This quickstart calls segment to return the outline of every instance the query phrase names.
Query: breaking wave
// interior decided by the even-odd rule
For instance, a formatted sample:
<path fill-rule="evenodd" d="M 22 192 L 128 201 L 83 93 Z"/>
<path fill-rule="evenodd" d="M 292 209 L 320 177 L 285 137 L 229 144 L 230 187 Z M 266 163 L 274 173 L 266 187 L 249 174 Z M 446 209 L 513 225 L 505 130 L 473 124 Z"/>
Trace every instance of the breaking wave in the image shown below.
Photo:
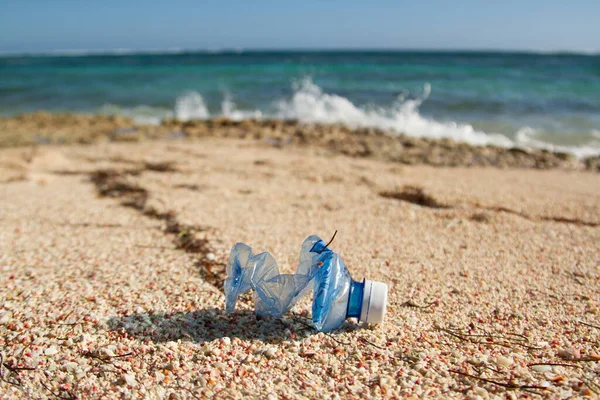
<path fill-rule="evenodd" d="M 421 93 L 411 98 L 404 92 L 388 107 L 360 107 L 345 97 L 335 94 L 326 93 L 309 78 L 305 78 L 294 83 L 292 97 L 276 100 L 267 110 L 243 110 L 238 108 L 231 93 L 224 93 L 219 109 L 211 113 L 201 94 L 195 91 L 186 92 L 177 98 L 173 109 L 157 107 L 141 106 L 130 108 L 123 108 L 113 105 L 102 106 L 101 113 L 126 115 L 133 118 L 135 122 L 143 124 L 158 124 L 161 120 L 174 117 L 180 120 L 205 119 L 217 116 L 224 116 L 236 120 L 250 118 L 293 119 L 309 123 L 340 123 L 352 127 L 369 127 L 378 128 L 410 136 L 437 139 L 447 138 L 476 145 L 495 145 L 505 147 L 539 148 L 554 151 L 568 152 L 580 157 L 600 154 L 600 141 L 596 140 L 598 131 L 589 132 L 592 139 L 587 145 L 573 146 L 552 144 L 539 139 L 535 129 L 527 126 L 521 128 L 509 135 L 496 132 L 486 132 L 476 129 L 470 124 L 447 121 L 440 121 L 423 116 L 419 111 L 419 107 L 428 99 L 432 89 L 430 84 L 425 84 Z"/>
<path fill-rule="evenodd" d="M 208 109 L 201 95 L 193 90 L 177 98 L 174 111 L 177 118 L 184 121 L 195 119 L 205 119 L 210 117 Z"/>
<path fill-rule="evenodd" d="M 452 122 L 444 123 L 423 117 L 419 112 L 419 108 L 427 99 L 432 91 L 429 83 L 425 84 L 422 94 L 414 99 L 406 99 L 402 95 L 390 108 L 383 108 L 367 109 L 359 107 L 346 98 L 338 95 L 325 93 L 309 79 L 304 79 L 295 85 L 295 92 L 290 100 L 283 100 L 277 103 L 278 113 L 277 117 L 287 119 L 297 119 L 304 122 L 335 123 L 341 123 L 354 127 L 374 127 L 406 134 L 412 136 L 436 139 L 449 138 L 458 141 L 462 141 L 477 145 L 495 144 L 501 146 L 510 146 L 514 143 L 506 136 L 499 134 L 490 134 L 475 130 L 471 125 Z"/>

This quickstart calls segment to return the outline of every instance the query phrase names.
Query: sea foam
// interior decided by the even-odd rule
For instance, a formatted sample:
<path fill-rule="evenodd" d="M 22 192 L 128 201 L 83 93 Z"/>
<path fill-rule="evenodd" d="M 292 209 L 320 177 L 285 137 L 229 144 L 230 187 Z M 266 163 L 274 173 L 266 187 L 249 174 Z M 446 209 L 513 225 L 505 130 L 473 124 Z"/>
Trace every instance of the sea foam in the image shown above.
<path fill-rule="evenodd" d="M 205 119 L 210 117 L 210 114 L 202 96 L 198 93 L 194 91 L 189 91 L 177 98 L 174 111 L 175 115 L 179 120 L 186 121 L 194 119 Z"/>
<path fill-rule="evenodd" d="M 361 107 L 342 96 L 325 92 L 309 78 L 304 78 L 293 83 L 293 92 L 290 97 L 274 101 L 271 107 L 265 110 L 248 110 L 238 109 L 231 93 L 224 92 L 219 111 L 211 113 L 202 95 L 195 91 L 189 91 L 177 96 L 173 110 L 158 107 L 140 106 L 127 109 L 112 105 L 103 106 L 101 112 L 107 114 L 119 114 L 131 117 L 139 124 L 157 124 L 163 119 L 175 117 L 180 120 L 205 119 L 221 115 L 236 120 L 251 118 L 256 119 L 293 119 L 308 123 L 339 123 L 355 128 L 372 127 L 410 136 L 437 139 L 447 138 L 476 145 L 494 145 L 505 147 L 537 148 L 571 153 L 579 157 L 591 156 L 600 154 L 600 143 L 593 142 L 583 146 L 557 145 L 540 140 L 535 129 L 527 126 L 517 129 L 512 139 L 502 133 L 478 131 L 470 124 L 436 120 L 422 115 L 418 109 L 429 97 L 433 88 L 427 82 L 418 96 L 409 97 L 407 92 L 401 93 L 389 107 Z M 598 133 L 594 130 L 591 137 L 597 137 Z"/>
<path fill-rule="evenodd" d="M 585 146 L 572 146 L 552 144 L 538 139 L 539 131 L 529 126 L 525 126 L 517 131 L 515 138 L 515 146 L 525 148 L 532 148 L 543 149 L 554 152 L 570 153 L 579 158 L 583 158 L 598 155 L 600 154 L 600 141 L 595 141 Z M 594 137 L 597 131 L 593 130 L 589 133 Z"/>
<path fill-rule="evenodd" d="M 296 119 L 303 122 L 334 123 L 341 123 L 353 127 L 374 127 L 418 137 L 422 137 L 435 139 L 448 138 L 458 141 L 462 141 L 477 145 L 486 145 L 491 144 L 508 147 L 514 144 L 507 136 L 496 133 L 487 133 L 475 130 L 471 125 L 452 122 L 439 122 L 433 119 L 426 118 L 419 113 L 419 108 L 427 99 L 431 92 L 431 87 L 428 83 L 424 85 L 423 93 L 415 99 L 405 99 L 405 96 L 400 97 L 388 108 L 365 109 L 357 106 L 348 99 L 339 95 L 324 93 L 322 89 L 307 78 L 295 84 L 295 91 L 291 99 L 279 101 L 277 105 L 278 113 L 275 117 L 286 119 Z"/>

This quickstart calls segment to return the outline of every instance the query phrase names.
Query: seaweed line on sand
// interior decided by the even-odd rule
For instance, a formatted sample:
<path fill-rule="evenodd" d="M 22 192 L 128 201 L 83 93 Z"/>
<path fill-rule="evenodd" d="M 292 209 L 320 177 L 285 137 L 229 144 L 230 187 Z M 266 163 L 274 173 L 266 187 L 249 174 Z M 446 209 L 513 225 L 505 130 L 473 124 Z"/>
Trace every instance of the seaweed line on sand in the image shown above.
<path fill-rule="evenodd" d="M 407 185 L 393 190 L 383 190 L 378 192 L 380 197 L 397 200 L 414 204 L 423 207 L 434 209 L 454 209 L 455 205 L 444 203 L 438 200 L 432 195 L 428 193 L 420 186 Z M 501 213 L 501 212 L 511 214 L 534 222 L 547 221 L 591 227 L 599 227 L 600 223 L 587 221 L 577 218 L 570 218 L 559 216 L 534 216 L 502 206 L 489 206 L 483 205 L 477 202 L 471 202 L 470 205 L 479 210 Z M 489 219 L 486 214 L 479 212 L 472 215 L 471 219 L 477 222 L 487 222 Z"/>
<path fill-rule="evenodd" d="M 150 197 L 150 192 L 127 178 L 131 176 L 139 176 L 146 170 L 157 172 L 171 172 L 176 170 L 172 164 L 153 164 L 145 163 L 142 168 L 128 170 L 104 169 L 96 170 L 90 174 L 90 181 L 95 185 L 97 193 L 102 197 L 119 198 L 122 206 L 131 208 L 139 212 L 146 217 L 164 221 L 164 233 L 171 235 L 176 248 L 199 256 L 194 264 L 199 268 L 204 279 L 216 288 L 221 289 L 223 285 L 225 270 L 225 264 L 215 259 L 213 248 L 206 235 L 200 235 L 201 232 L 206 231 L 207 227 L 181 223 L 175 211 L 160 211 L 147 204 Z"/>

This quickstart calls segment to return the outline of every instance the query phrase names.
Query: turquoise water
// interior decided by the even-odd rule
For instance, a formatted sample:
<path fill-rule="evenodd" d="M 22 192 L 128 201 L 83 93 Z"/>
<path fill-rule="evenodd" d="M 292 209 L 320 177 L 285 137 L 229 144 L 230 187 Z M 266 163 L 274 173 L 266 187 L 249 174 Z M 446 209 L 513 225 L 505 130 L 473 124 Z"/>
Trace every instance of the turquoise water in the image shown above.
<path fill-rule="evenodd" d="M 130 115 L 142 123 L 158 123 L 162 118 L 176 117 L 184 119 L 226 115 L 232 118 L 293 118 L 311 122 L 341 122 L 354 126 L 373 126 L 421 137 L 448 137 L 477 144 L 515 145 L 566 150 L 581 155 L 600 154 L 600 55 L 452 52 L 234 52 L 226 53 L 137 54 L 62 56 L 0 56 L 0 116 L 40 110 Z"/>

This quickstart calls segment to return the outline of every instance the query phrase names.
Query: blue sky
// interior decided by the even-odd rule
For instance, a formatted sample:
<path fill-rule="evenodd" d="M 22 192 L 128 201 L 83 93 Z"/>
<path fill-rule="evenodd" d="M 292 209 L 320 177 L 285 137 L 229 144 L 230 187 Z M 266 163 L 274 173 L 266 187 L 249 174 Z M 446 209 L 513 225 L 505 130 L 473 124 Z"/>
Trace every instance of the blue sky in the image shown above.
<path fill-rule="evenodd" d="M 174 0 L 170 1 L 146 0 L 0 0 L 0 52 L 42 52 L 58 50 L 94 50 L 127 49 L 148 50 L 182 48 L 191 49 L 298 49 L 356 48 L 369 49 L 493 49 L 549 51 L 600 51 L 600 0 L 464 0 L 381 1 L 327 0 L 308 0 L 293 2 L 282 0 L 220 0 Z"/>

